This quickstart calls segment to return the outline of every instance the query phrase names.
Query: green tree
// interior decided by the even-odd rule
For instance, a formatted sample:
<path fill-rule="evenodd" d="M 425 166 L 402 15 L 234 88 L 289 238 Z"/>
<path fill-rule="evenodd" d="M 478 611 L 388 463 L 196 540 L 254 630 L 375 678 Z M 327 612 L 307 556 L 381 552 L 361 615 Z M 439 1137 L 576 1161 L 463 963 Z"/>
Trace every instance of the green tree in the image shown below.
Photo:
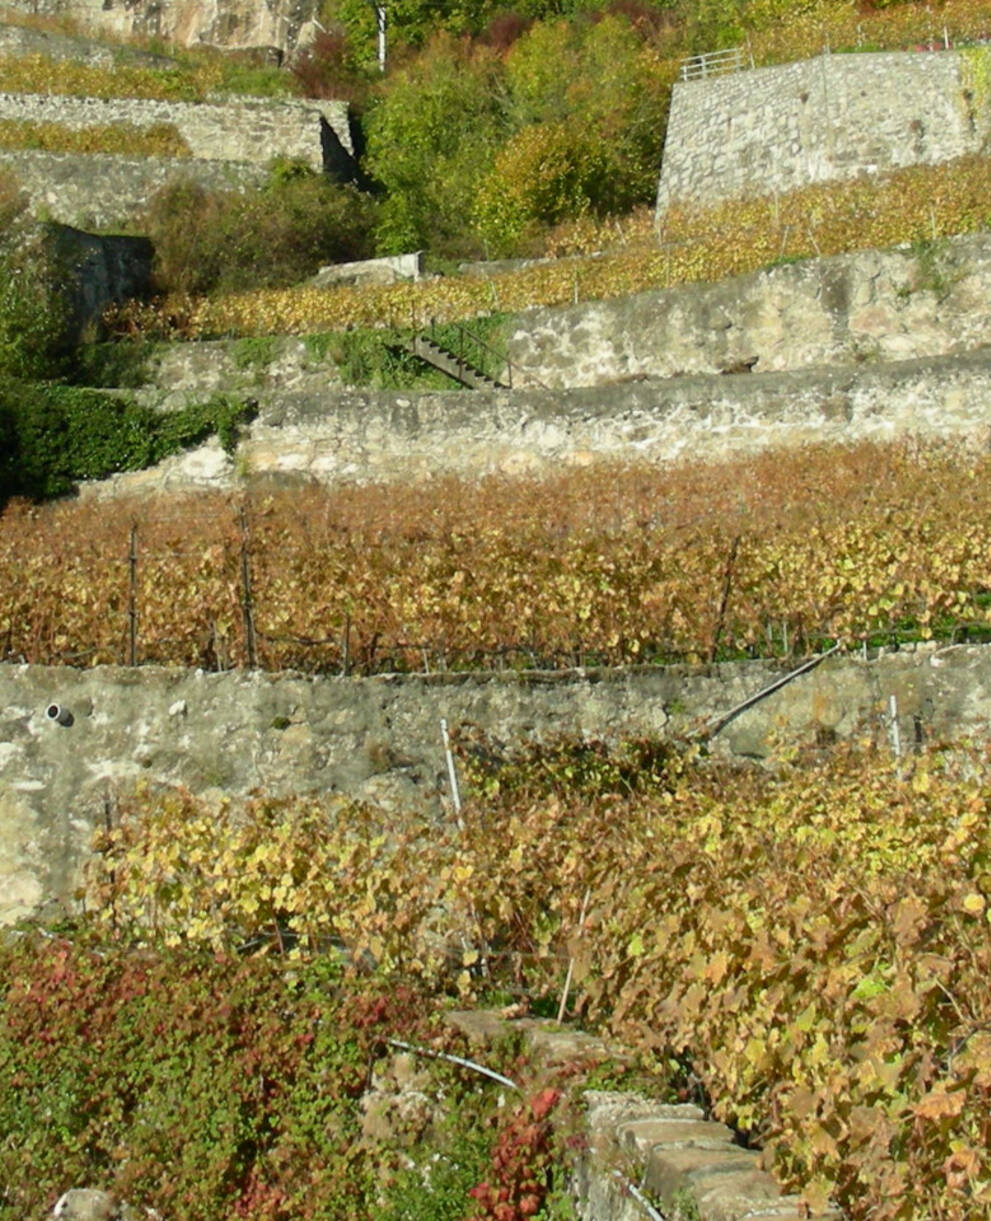
<path fill-rule="evenodd" d="M 456 36 L 481 33 L 496 16 L 511 11 L 533 21 L 572 15 L 603 7 L 602 0 L 468 0 L 325 0 L 323 15 L 326 24 L 336 23 L 344 28 L 360 59 L 370 65 L 376 61 L 378 50 L 377 10 L 384 10 L 390 53 L 423 46 L 436 34 L 445 32 Z"/>
<path fill-rule="evenodd" d="M 396 253 L 428 245 L 452 253 L 468 253 L 473 244 L 468 222 L 479 177 L 485 173 L 506 130 L 501 94 L 502 64 L 498 56 L 443 35 L 437 35 L 418 58 L 392 75 L 384 84 L 382 97 L 367 120 L 368 153 L 365 167 L 387 192 L 377 233 L 377 244 L 381 253 Z"/>
<path fill-rule="evenodd" d="M 325 16 L 328 21 L 338 23 L 345 28 L 360 60 L 369 64 L 374 63 L 378 55 L 378 8 L 385 11 L 388 46 L 398 49 L 422 46 L 440 31 L 454 34 L 473 33 L 482 28 L 500 6 L 491 0 L 362 0 L 330 0 L 325 6 Z"/>
<path fill-rule="evenodd" d="M 624 16 L 610 15 L 595 23 L 539 22 L 511 48 L 506 58 L 509 118 L 516 132 L 500 151 L 478 189 L 473 215 L 479 236 L 493 253 L 510 253 L 541 227 L 592 212 L 600 214 L 626 210 L 652 198 L 656 185 L 671 85 L 677 67 L 644 42 Z"/>

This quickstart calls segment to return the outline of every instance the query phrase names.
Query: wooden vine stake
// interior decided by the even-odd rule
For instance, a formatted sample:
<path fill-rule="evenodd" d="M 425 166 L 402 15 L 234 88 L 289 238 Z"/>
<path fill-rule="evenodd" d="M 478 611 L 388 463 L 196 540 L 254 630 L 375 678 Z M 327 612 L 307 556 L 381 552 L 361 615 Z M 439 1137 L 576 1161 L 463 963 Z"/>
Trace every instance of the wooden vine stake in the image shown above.
<path fill-rule="evenodd" d="M 132 521 L 130 532 L 129 551 L 128 638 L 128 664 L 131 668 L 137 665 L 137 541 L 138 528 L 136 521 Z"/>
<path fill-rule="evenodd" d="M 461 810 L 462 806 L 456 769 L 451 746 L 446 718 L 441 718 L 440 724 L 453 806 L 457 820 L 459 830 L 464 830 L 464 823 L 461 817 Z"/>
<path fill-rule="evenodd" d="M 241 543 L 240 562 L 242 586 L 242 608 L 248 666 L 252 669 L 257 668 L 257 657 L 255 627 L 253 619 L 253 610 L 250 565 L 249 560 L 249 539 L 247 518 L 243 502 L 239 510 L 239 518 L 241 533 Z"/>
<path fill-rule="evenodd" d="M 569 959 L 565 982 L 563 988 L 557 1018 L 559 1024 L 563 1021 L 572 982 L 575 959 L 573 954 Z M 587 886 L 583 899 L 578 925 L 578 935 L 581 936 L 585 921 L 591 892 L 591 888 Z"/>

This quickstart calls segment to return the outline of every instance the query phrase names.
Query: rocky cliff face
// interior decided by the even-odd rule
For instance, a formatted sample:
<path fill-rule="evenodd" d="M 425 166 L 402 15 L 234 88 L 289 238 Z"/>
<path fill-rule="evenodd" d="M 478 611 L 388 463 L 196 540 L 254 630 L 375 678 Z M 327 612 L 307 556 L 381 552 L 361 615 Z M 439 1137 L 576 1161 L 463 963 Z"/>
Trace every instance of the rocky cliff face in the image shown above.
<path fill-rule="evenodd" d="M 316 0 L 136 0 L 9 0 L 8 9 L 14 12 L 70 20 L 80 31 L 91 34 L 108 34 L 120 39 L 155 38 L 185 46 L 210 45 L 231 49 L 266 49 L 277 59 L 312 41 L 315 30 L 313 23 L 317 8 Z"/>

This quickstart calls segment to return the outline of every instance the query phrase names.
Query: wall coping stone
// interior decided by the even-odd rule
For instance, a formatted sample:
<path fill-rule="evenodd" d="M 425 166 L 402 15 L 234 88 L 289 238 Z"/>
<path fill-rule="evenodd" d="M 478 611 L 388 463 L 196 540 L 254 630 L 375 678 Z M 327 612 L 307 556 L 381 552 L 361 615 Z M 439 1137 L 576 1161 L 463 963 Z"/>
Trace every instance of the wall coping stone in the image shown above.
<path fill-rule="evenodd" d="M 694 1203 L 699 1221 L 753 1221 L 765 1217 L 786 1221 L 797 1221 L 806 1216 L 799 1196 L 786 1196 L 772 1176 L 757 1166 L 758 1152 L 741 1147 L 728 1125 L 712 1121 L 699 1105 L 660 1103 L 633 1092 L 592 1089 L 583 1092 L 587 1149 L 576 1164 L 572 1190 L 580 1221 L 633 1221 L 644 1213 L 632 1210 L 624 1182 L 634 1182 L 669 1210 L 673 1221 L 688 1199 Z M 585 1056 L 593 1061 L 630 1060 L 629 1052 L 615 1047 L 606 1039 L 562 1025 L 533 1019 L 511 1020 L 492 1010 L 450 1012 L 444 1019 L 467 1035 L 473 1046 L 483 1051 L 485 1046 L 514 1033 L 522 1032 L 524 1043 L 546 1063 L 573 1061 L 575 1038 L 581 1038 Z M 839 1210 L 829 1208 L 820 1217 L 840 1218 Z M 555 1059 L 553 1049 L 556 1042 L 562 1043 L 565 1053 Z M 616 1174 L 617 1163 L 625 1169 Z"/>

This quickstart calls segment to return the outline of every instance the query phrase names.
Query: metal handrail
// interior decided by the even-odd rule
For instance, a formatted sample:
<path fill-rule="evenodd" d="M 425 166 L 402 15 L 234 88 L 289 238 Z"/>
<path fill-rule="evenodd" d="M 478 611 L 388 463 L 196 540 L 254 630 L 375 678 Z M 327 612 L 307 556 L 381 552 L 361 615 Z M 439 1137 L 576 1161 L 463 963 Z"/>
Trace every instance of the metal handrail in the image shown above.
<path fill-rule="evenodd" d="M 746 66 L 743 47 L 737 47 L 724 50 L 702 53 L 688 57 L 681 62 L 681 79 L 684 81 L 726 74 L 744 70 Z"/>
<path fill-rule="evenodd" d="M 459 363 L 459 367 L 463 370 L 466 362 L 466 346 L 470 354 L 470 345 L 474 344 L 477 348 L 495 358 L 496 362 L 505 369 L 508 389 L 513 389 L 513 371 L 517 369 L 526 381 L 542 389 L 549 389 L 546 385 L 517 365 L 513 361 L 472 331 L 461 321 L 453 321 L 445 325 L 456 327 L 458 336 L 458 351 L 453 353 Z M 436 339 L 437 320 L 431 316 L 429 328 L 425 333 L 428 338 L 438 346 L 445 346 Z M 421 330 L 417 325 L 414 317 L 414 333 Z M 484 371 L 479 367 L 478 372 Z"/>

